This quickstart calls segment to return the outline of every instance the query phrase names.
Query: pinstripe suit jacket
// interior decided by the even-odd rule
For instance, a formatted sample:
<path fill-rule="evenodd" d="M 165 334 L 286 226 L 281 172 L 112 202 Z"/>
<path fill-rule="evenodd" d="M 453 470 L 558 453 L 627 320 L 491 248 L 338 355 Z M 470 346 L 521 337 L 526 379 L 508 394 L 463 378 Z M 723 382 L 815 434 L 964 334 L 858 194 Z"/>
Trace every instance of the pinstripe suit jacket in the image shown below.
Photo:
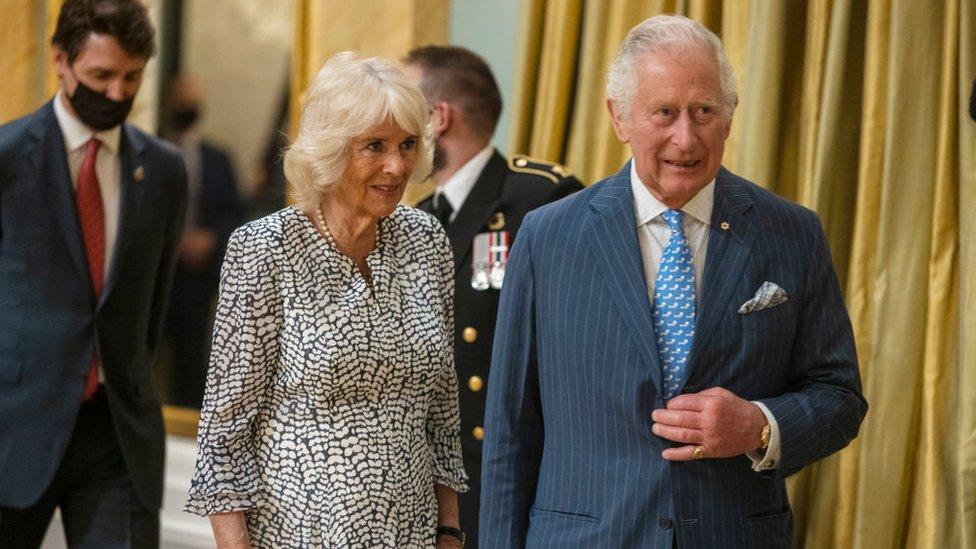
<path fill-rule="evenodd" d="M 541 208 L 526 216 L 509 262 L 496 331 L 487 404 L 480 539 L 484 547 L 647 547 L 651 548 L 692 547 L 789 547 L 792 543 L 792 520 L 783 479 L 791 473 L 846 446 L 855 437 L 867 406 L 862 396 L 851 327 L 817 215 L 722 169 L 716 179 L 715 198 L 696 332 L 682 393 L 692 393 L 719 385 L 743 398 L 762 401 L 775 415 L 781 432 L 781 461 L 774 472 L 755 473 L 746 457 L 667 463 L 660 455 L 669 442 L 652 434 L 650 411 L 663 406 L 661 376 L 637 235 L 628 164 L 618 174 L 570 197 Z M 784 304 L 743 316 L 736 311 L 766 281 L 776 282 L 790 295 Z"/>

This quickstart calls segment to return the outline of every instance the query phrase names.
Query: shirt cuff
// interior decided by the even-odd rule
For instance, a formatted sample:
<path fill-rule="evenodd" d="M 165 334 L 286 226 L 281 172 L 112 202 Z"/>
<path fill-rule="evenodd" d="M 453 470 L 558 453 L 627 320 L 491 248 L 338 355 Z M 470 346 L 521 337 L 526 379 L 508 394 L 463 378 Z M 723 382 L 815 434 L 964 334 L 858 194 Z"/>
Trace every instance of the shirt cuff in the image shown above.
<path fill-rule="evenodd" d="M 765 416 L 770 427 L 770 434 L 769 443 L 765 453 L 758 451 L 747 452 L 747 457 L 752 461 L 752 469 L 757 472 L 765 471 L 775 469 L 779 462 L 781 450 L 780 443 L 780 434 L 777 421 L 772 413 L 763 403 L 756 401 L 751 402 L 759 407 Z"/>

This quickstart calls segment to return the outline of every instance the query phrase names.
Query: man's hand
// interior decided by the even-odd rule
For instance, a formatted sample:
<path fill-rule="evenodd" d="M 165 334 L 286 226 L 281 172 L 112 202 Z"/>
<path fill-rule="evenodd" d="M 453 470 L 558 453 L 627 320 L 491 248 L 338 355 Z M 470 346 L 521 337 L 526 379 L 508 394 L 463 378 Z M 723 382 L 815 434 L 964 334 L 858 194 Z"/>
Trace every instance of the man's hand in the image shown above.
<path fill-rule="evenodd" d="M 197 228 L 185 230 L 181 240 L 179 253 L 181 261 L 192 268 L 200 269 L 206 266 L 211 259 L 216 248 L 217 241 L 215 233 L 208 229 Z"/>
<path fill-rule="evenodd" d="M 663 459 L 675 461 L 686 461 L 695 459 L 694 452 L 697 447 L 702 447 L 703 458 L 723 458 L 735 456 L 758 449 L 761 445 L 760 434 L 767 421 L 761 409 L 753 403 L 738 397 L 726 389 L 715 387 L 698 393 L 680 395 L 668 401 L 666 409 L 657 409 L 652 412 L 653 425 L 652 430 L 655 434 L 669 440 L 688 445 L 665 449 L 662 454 Z"/>

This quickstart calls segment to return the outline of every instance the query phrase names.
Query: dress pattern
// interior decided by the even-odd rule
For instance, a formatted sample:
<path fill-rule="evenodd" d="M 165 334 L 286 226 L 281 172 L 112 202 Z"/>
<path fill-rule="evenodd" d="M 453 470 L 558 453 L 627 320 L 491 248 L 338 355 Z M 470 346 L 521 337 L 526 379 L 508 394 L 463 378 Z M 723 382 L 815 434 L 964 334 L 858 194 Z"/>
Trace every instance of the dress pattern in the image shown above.
<path fill-rule="evenodd" d="M 202 515 L 243 510 L 254 547 L 433 547 L 437 522 L 435 482 L 462 492 L 467 489 L 460 451 L 456 375 L 453 366 L 453 260 L 447 237 L 434 217 L 402 205 L 380 222 L 380 242 L 366 259 L 372 273 L 372 290 L 353 262 L 325 241 L 302 211 L 292 206 L 239 228 L 229 241 L 223 269 L 206 393 L 201 414 L 196 469 L 185 510 Z"/>

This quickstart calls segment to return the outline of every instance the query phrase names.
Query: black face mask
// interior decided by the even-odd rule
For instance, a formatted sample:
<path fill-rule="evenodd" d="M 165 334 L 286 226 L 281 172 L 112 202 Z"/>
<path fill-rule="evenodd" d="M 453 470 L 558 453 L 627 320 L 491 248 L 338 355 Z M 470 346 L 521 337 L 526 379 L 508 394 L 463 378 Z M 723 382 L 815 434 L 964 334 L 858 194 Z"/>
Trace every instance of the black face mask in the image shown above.
<path fill-rule="evenodd" d="M 112 100 L 104 94 L 99 93 L 88 87 L 76 78 L 77 82 L 76 90 L 69 100 L 76 114 L 85 125 L 97 131 L 104 131 L 119 125 L 124 122 L 132 108 L 134 97 L 121 101 Z"/>
<path fill-rule="evenodd" d="M 199 118 L 199 108 L 195 106 L 190 106 L 175 110 L 171 114 L 170 121 L 173 129 L 177 132 L 181 133 L 193 126 Z"/>

